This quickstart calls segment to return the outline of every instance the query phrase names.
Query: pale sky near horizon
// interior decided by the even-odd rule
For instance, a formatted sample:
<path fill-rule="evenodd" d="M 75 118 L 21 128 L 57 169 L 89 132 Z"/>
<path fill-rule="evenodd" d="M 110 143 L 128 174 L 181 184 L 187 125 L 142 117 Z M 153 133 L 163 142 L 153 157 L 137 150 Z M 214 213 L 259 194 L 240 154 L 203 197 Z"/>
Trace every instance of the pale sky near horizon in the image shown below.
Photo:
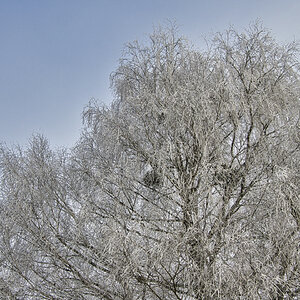
<path fill-rule="evenodd" d="M 38 0 L 0 0 L 0 143 L 25 145 L 33 133 L 40 133 L 46 136 L 53 147 L 73 146 L 79 136 L 82 125 L 81 112 L 90 99 L 95 98 L 109 105 L 112 98 L 109 88 L 109 75 L 117 66 L 124 44 L 133 40 L 142 39 L 153 30 L 153 26 L 164 23 L 168 19 L 176 21 L 182 34 L 191 40 L 196 46 L 202 43 L 203 36 L 219 31 L 224 31 L 231 25 L 240 30 L 245 29 L 249 23 L 259 18 L 278 41 L 285 42 L 300 39 L 300 0 L 209 0 L 205 1 L 187 0 Z"/>

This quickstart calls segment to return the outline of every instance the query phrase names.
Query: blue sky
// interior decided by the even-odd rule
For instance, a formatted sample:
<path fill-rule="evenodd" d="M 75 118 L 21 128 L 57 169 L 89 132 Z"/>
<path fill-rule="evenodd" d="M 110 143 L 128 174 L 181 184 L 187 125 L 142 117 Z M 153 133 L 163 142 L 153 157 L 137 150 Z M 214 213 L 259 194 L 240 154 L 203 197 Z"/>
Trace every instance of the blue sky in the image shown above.
<path fill-rule="evenodd" d="M 146 34 L 151 33 L 153 26 L 164 23 L 167 19 L 176 20 L 182 34 L 189 38 L 196 45 L 201 45 L 203 36 L 218 31 L 223 31 L 231 24 L 242 30 L 251 22 L 258 18 L 262 20 L 265 26 L 272 30 L 273 35 L 280 41 L 300 40 L 300 0 L 294 0 L 197 0 L 35 0 L 0 0 L 0 142 L 25 145 L 33 133 L 43 133 L 54 147 L 72 146 L 79 137 L 82 125 L 80 112 L 92 97 L 109 104 L 112 98 L 109 88 L 109 75 L 117 66 L 124 44 L 136 39 L 144 39 Z"/>

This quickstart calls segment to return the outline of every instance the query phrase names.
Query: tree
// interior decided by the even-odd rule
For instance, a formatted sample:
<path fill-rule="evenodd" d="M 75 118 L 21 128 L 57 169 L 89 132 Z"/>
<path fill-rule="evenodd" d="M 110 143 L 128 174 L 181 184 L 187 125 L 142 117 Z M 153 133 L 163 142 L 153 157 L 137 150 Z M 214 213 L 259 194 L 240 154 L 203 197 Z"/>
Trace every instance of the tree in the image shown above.
<path fill-rule="evenodd" d="M 183 38 L 179 36 L 175 27 L 155 30 L 146 46 L 137 42 L 128 44 L 119 66 L 111 78 L 116 99 L 109 109 L 91 101 L 83 113 L 85 128 L 77 145 L 69 152 L 52 152 L 43 137 L 35 136 L 27 150 L 12 150 L 2 147 L 1 154 L 1 261 L 2 293 L 9 297 L 32 299 L 292 299 L 300 296 L 299 234 L 300 218 L 299 185 L 299 72 L 297 43 L 280 46 L 261 25 L 256 22 L 243 34 L 231 29 L 223 34 L 215 34 L 207 52 L 196 50 Z"/>

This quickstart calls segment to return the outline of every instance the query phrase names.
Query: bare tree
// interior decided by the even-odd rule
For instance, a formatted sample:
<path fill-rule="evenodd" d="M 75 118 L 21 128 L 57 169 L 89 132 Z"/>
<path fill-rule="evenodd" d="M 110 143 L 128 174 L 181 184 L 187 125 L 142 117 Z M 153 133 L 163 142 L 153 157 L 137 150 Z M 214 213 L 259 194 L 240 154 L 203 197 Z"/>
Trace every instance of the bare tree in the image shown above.
<path fill-rule="evenodd" d="M 31 145 L 27 150 L 1 148 L 1 239 L 0 243 L 1 265 L 0 293 L 13 299 L 184 299 L 295 299 L 300 296 L 299 246 L 300 238 L 299 165 L 299 71 L 297 43 L 279 45 L 261 25 L 256 23 L 243 33 L 230 29 L 223 34 L 215 34 L 208 51 L 199 51 L 178 35 L 175 27 L 155 30 L 146 45 L 136 42 L 128 44 L 118 67 L 111 77 L 116 99 L 109 109 L 91 102 L 84 111 L 85 128 L 77 145 L 69 152 L 56 153 L 50 150 L 45 139 L 38 136 L 33 138 Z"/>

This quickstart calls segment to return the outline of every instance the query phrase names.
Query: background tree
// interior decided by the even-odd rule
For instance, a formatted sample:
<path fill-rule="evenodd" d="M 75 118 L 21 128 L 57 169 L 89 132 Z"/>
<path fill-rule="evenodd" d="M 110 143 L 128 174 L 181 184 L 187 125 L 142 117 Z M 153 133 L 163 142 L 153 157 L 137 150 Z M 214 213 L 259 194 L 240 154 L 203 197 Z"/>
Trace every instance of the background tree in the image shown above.
<path fill-rule="evenodd" d="M 179 36 L 175 27 L 155 30 L 146 45 L 135 42 L 128 45 L 118 68 L 112 75 L 112 86 L 117 98 L 110 109 L 91 102 L 84 111 L 85 128 L 79 141 L 70 153 L 53 153 L 44 138 L 36 136 L 27 151 L 2 148 L 1 153 L 1 259 L 2 293 L 8 297 L 35 299 L 295 299 L 300 295 L 299 244 L 300 205 L 299 200 L 299 70 L 297 44 L 278 45 L 261 25 L 256 23 L 243 34 L 230 29 L 223 34 L 216 34 L 206 52 L 195 49 L 183 38 Z"/>

